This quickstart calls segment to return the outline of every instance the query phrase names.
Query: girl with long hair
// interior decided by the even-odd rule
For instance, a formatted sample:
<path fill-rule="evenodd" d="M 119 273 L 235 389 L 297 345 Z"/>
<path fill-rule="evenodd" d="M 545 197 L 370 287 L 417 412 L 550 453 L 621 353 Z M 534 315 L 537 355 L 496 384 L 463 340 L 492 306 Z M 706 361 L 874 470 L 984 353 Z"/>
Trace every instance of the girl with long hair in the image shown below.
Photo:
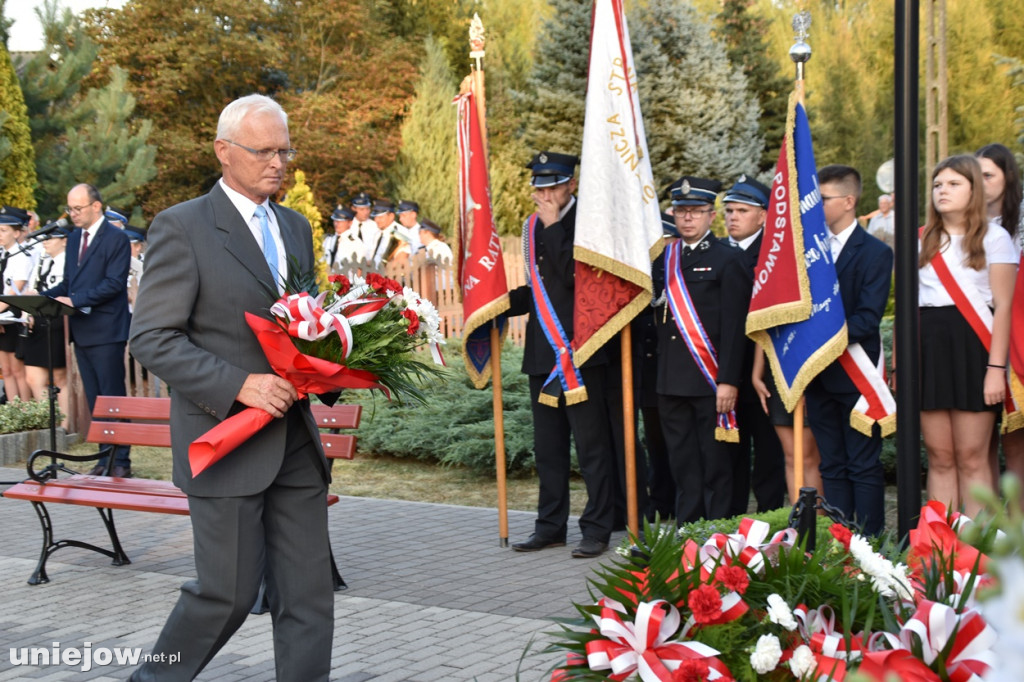
<path fill-rule="evenodd" d="M 972 484 L 995 485 L 988 455 L 996 415 L 1005 396 L 1005 377 L 1009 343 L 1010 309 L 1018 260 L 1012 239 L 1005 230 L 988 222 L 981 164 L 971 155 L 956 155 L 941 161 L 933 171 L 927 222 L 922 229 L 919 247 L 919 304 L 921 324 L 922 402 L 921 426 L 929 461 L 927 484 L 928 496 L 973 515 L 981 506 L 968 495 Z"/>

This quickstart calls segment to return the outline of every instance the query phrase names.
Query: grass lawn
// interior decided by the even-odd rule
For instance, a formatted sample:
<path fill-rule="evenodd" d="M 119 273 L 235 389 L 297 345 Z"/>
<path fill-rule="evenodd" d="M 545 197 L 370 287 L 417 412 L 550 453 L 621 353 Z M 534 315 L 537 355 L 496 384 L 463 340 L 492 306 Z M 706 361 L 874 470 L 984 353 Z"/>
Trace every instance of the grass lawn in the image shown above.
<path fill-rule="evenodd" d="M 497 507 L 497 483 L 494 477 L 481 476 L 462 468 L 446 467 L 410 459 L 374 456 L 360 453 L 352 460 L 335 460 L 331 492 L 351 496 L 428 502 L 480 507 Z M 171 476 L 171 454 L 168 448 L 136 447 L 132 449 L 132 469 L 136 477 L 169 480 Z M 535 511 L 537 500 L 537 481 L 535 476 L 507 480 L 508 509 Z M 570 482 L 571 514 L 580 515 L 585 504 L 586 491 L 582 479 L 575 477 Z M 69 448 L 69 454 L 87 454 L 95 451 L 95 445 L 80 443 Z"/>

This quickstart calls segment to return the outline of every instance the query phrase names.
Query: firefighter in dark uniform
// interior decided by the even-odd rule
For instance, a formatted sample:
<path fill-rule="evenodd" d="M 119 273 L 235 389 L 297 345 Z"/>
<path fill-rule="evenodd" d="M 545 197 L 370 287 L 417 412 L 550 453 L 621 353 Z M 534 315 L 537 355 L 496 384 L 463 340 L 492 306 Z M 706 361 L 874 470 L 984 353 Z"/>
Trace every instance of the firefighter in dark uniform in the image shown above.
<path fill-rule="evenodd" d="M 784 452 L 770 418 L 762 408 L 759 397 L 751 381 L 755 343 L 747 339 L 746 349 L 738 402 L 736 410 L 738 422 L 742 425 L 739 443 L 732 448 L 734 457 L 734 491 L 731 515 L 745 514 L 748 508 L 750 489 L 753 488 L 758 513 L 784 506 L 787 498 Z M 770 192 L 768 187 L 742 174 L 723 199 L 727 236 L 722 240 L 742 254 L 752 278 L 759 258 Z M 753 446 L 753 471 L 751 474 L 751 446 Z"/>
<path fill-rule="evenodd" d="M 537 212 L 528 218 L 523 228 L 528 284 L 511 291 L 509 315 L 529 314 L 522 371 L 529 375 L 534 431 L 534 450 L 539 482 L 538 514 L 533 535 L 512 547 L 521 553 L 565 545 L 569 512 L 570 435 L 575 443 L 578 462 L 587 489 L 588 501 L 579 521 L 583 539 L 572 551 L 572 557 L 585 558 L 601 555 L 607 548 L 613 526 L 613 453 L 605 406 L 607 355 L 602 348 L 579 369 L 570 362 L 575 290 L 573 250 L 576 210 L 574 169 L 579 160 L 574 156 L 543 151 L 528 164 Z"/>
<path fill-rule="evenodd" d="M 666 249 L 664 259 L 666 284 L 657 313 L 659 358 L 657 387 L 659 411 L 676 489 L 676 520 L 680 523 L 728 516 L 732 497 L 731 455 L 723 439 L 738 440 L 734 411 L 742 374 L 745 345 L 745 318 L 751 291 L 751 276 L 740 253 L 718 240 L 710 231 L 715 202 L 722 183 L 704 178 L 684 177 L 671 189 L 673 216 L 682 239 Z"/>

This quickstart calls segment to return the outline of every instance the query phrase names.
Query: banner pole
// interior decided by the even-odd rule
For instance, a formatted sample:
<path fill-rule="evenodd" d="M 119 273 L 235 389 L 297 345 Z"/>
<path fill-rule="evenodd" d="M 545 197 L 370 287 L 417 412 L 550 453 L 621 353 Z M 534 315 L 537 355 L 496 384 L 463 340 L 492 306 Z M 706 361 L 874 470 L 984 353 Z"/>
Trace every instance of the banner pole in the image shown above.
<path fill-rule="evenodd" d="M 801 396 L 793 413 L 794 421 L 794 459 L 793 463 L 794 473 L 794 489 L 799 492 L 804 487 L 804 427 L 805 397 Z"/>
<path fill-rule="evenodd" d="M 509 543 L 506 470 L 507 470 L 504 431 L 503 408 L 503 390 L 501 370 L 501 342 L 499 328 L 492 322 L 490 333 L 491 355 L 491 369 L 493 394 L 492 403 L 494 426 L 499 524 L 499 546 L 507 547 Z"/>
<path fill-rule="evenodd" d="M 627 504 L 627 521 L 630 532 L 635 536 L 639 536 L 639 528 L 637 490 L 635 416 L 633 388 L 633 375 L 631 325 L 627 323 L 620 332 L 623 418 L 626 498 Z"/>

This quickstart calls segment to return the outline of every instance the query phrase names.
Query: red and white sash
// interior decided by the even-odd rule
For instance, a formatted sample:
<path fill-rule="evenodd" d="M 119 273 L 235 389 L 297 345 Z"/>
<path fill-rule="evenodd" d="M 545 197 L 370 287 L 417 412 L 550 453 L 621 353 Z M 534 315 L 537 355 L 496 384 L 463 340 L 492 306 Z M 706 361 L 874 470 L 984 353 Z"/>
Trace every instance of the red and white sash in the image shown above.
<path fill-rule="evenodd" d="M 844 370 L 861 394 L 850 415 L 851 426 L 856 430 L 870 437 L 873 431 L 873 426 L 877 423 L 881 430 L 881 435 L 885 437 L 895 432 L 896 426 L 896 403 L 885 380 L 884 361 L 884 349 L 880 348 L 878 362 L 874 365 L 860 343 L 849 344 L 838 360 Z"/>
<path fill-rule="evenodd" d="M 673 319 L 695 362 L 713 391 L 717 391 L 718 360 L 716 351 L 700 320 L 685 283 L 681 270 L 682 239 L 665 248 L 666 290 L 667 304 L 672 312 Z M 719 413 L 715 432 L 715 440 L 739 443 L 739 435 L 735 411 L 724 414 Z"/>
<path fill-rule="evenodd" d="M 943 253 L 939 250 L 930 262 L 941 283 L 954 302 L 958 310 L 978 337 L 987 353 L 991 347 L 993 320 L 993 313 L 979 291 L 969 283 L 958 280 L 956 275 L 945 260 Z M 1017 380 L 1010 381 L 1007 373 L 1002 426 L 1003 433 L 1024 427 L 1024 417 L 1021 413 L 1019 405 L 1024 389 Z"/>

